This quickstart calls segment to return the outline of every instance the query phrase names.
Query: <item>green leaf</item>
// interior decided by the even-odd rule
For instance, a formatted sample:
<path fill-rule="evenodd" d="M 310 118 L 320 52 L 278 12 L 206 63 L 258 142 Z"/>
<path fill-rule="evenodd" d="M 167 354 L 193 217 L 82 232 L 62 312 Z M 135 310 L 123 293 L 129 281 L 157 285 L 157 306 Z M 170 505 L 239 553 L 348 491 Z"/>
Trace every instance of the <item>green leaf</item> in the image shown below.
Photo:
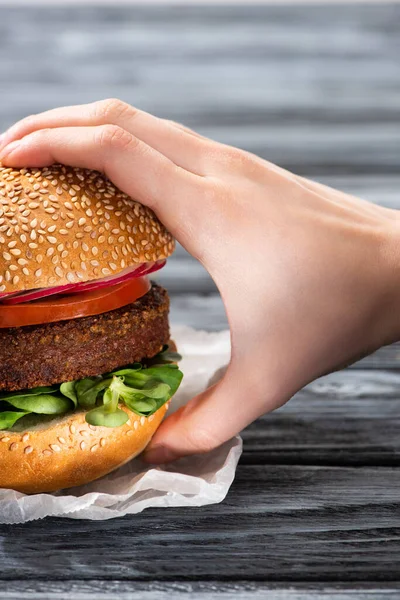
<path fill-rule="evenodd" d="M 181 358 L 175 353 L 171 353 L 165 347 L 148 367 L 138 362 L 106 375 L 62 383 L 58 386 L 37 388 L 0 395 L 0 401 L 4 401 L 24 412 L 5 411 L 0 413 L 0 429 L 11 428 L 16 421 L 26 414 L 33 413 L 50 415 L 63 414 L 72 409 L 71 401 L 76 409 L 78 405 L 86 409 L 90 409 L 86 416 L 87 422 L 96 426 L 117 427 L 123 425 L 128 419 L 128 415 L 118 407 L 118 402 L 123 402 L 138 415 L 147 417 L 155 412 L 172 397 L 180 385 L 183 375 L 176 365 L 169 362 Z"/>
<path fill-rule="evenodd" d="M 170 398 L 175 394 L 183 378 L 183 374 L 176 365 L 162 365 L 146 368 L 143 372 L 147 375 L 156 380 L 160 381 L 169 385 L 170 389 Z"/>
<path fill-rule="evenodd" d="M 148 361 L 147 361 L 149 365 L 163 364 L 174 363 L 178 362 L 182 360 L 182 356 L 178 353 L 172 350 L 170 350 L 168 345 L 165 345 L 160 353 L 159 353 L 154 357 Z"/>
<path fill-rule="evenodd" d="M 141 363 L 133 363 L 132 365 L 124 369 L 117 370 L 112 372 L 112 375 L 122 376 L 129 375 L 136 372 L 141 370 L 143 367 Z"/>
<path fill-rule="evenodd" d="M 119 377 L 121 381 L 122 381 L 127 385 L 131 387 L 140 389 L 145 386 L 149 379 L 149 376 L 146 374 L 144 369 L 137 371 L 139 370 L 123 369 L 123 375 L 119 372 L 113 372 L 112 375 Z"/>
<path fill-rule="evenodd" d="M 16 395 L 7 397 L 7 402 L 16 408 L 29 412 L 40 414 L 45 414 L 49 415 L 54 414 L 62 414 L 71 410 L 71 404 L 69 399 L 49 394 L 41 394 L 39 395 Z"/>
<path fill-rule="evenodd" d="M 109 386 L 106 390 L 103 397 L 103 402 L 105 409 L 109 412 L 114 412 L 118 410 L 118 404 L 119 396 L 118 385 L 121 380 L 115 376 L 114 376 Z"/>
<path fill-rule="evenodd" d="M 79 405 L 84 408 L 91 408 L 95 407 L 98 395 L 104 390 L 108 387 L 112 380 L 113 379 L 91 378 L 86 378 L 75 383 L 75 389 Z"/>
<path fill-rule="evenodd" d="M 0 430 L 9 429 L 14 425 L 16 421 L 30 413 L 28 412 L 19 412 L 9 411 L 0 412 Z"/>
<path fill-rule="evenodd" d="M 50 387 L 39 387 L 33 388 L 26 390 L 20 390 L 13 392 L 8 392 L 4 394 L 0 395 L 0 401 L 7 401 L 11 398 L 18 396 L 37 396 L 42 394 L 55 393 L 58 391 L 58 386 L 54 386 Z"/>
<path fill-rule="evenodd" d="M 77 396 L 75 390 L 75 381 L 70 381 L 72 382 L 66 382 L 61 384 L 60 388 L 60 392 L 65 396 L 70 399 L 73 403 L 75 408 L 77 408 L 78 401 Z"/>
<path fill-rule="evenodd" d="M 147 389 L 136 390 L 125 386 L 120 391 L 121 396 L 127 406 L 138 415 L 149 416 L 157 411 L 161 406 L 167 402 L 170 397 L 170 388 L 167 384 L 154 381 L 152 381 L 152 385 Z"/>
<path fill-rule="evenodd" d="M 106 406 L 101 406 L 90 411 L 86 415 L 86 421 L 90 424 L 94 426 L 117 427 L 124 425 L 128 419 L 128 414 L 124 411 L 118 408 L 115 412 L 110 412 Z"/>
<path fill-rule="evenodd" d="M 58 391 L 58 386 L 52 386 L 48 387 L 42 387 L 30 388 L 29 391 L 29 395 L 36 395 L 48 393 L 54 393 Z"/>
<path fill-rule="evenodd" d="M 157 401 L 153 399 L 142 399 L 138 398 L 134 399 L 126 399 L 125 403 L 132 411 L 141 416 L 145 416 L 147 417 L 155 413 L 158 408 L 162 406 L 166 402 L 163 402 L 158 405 Z"/>

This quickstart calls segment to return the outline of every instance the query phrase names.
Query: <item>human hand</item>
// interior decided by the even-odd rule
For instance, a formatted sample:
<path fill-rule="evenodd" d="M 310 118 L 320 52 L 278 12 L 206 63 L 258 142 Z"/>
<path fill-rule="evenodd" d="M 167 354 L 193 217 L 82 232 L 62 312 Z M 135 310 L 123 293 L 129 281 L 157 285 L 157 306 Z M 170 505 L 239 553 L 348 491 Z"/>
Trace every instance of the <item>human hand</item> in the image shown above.
<path fill-rule="evenodd" d="M 101 170 L 121 189 L 153 210 L 182 245 L 206 267 L 221 292 L 231 329 L 232 355 L 226 374 L 220 382 L 195 398 L 165 421 L 154 436 L 146 455 L 148 462 L 165 462 L 180 456 L 213 449 L 241 430 L 259 416 L 280 406 L 302 387 L 317 377 L 347 364 L 400 337 L 397 303 L 399 294 L 396 241 L 399 218 L 396 213 L 294 175 L 246 152 L 211 141 L 177 124 L 154 117 L 118 101 L 112 100 L 77 107 L 61 108 L 25 119 L 12 127 L 0 140 L 0 161 L 9 166 L 45 166 L 55 162 Z"/>

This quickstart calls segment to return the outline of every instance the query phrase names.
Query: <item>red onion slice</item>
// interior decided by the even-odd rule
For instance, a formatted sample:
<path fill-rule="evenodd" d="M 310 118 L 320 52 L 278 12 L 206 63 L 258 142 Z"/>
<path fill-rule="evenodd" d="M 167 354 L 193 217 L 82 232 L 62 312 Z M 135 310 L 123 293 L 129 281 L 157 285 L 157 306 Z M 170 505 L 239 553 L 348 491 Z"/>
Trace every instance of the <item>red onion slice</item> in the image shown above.
<path fill-rule="evenodd" d="M 130 267 L 117 274 L 108 276 L 104 278 L 75 284 L 70 284 L 48 288 L 39 288 L 27 291 L 0 295 L 0 303 L 7 305 L 14 305 L 34 301 L 54 295 L 69 294 L 79 293 L 119 284 L 135 277 L 140 277 L 156 271 L 162 268 L 165 264 L 167 260 L 159 260 L 159 261 L 143 263 L 138 266 Z"/>
<path fill-rule="evenodd" d="M 69 285 L 59 286 L 48 288 L 39 288 L 14 294 L 10 297 L 1 300 L 1 303 L 5 305 L 12 305 L 24 303 L 48 297 L 53 295 L 57 295 L 65 293 L 70 293 L 74 288 L 76 284 L 71 284 Z"/>

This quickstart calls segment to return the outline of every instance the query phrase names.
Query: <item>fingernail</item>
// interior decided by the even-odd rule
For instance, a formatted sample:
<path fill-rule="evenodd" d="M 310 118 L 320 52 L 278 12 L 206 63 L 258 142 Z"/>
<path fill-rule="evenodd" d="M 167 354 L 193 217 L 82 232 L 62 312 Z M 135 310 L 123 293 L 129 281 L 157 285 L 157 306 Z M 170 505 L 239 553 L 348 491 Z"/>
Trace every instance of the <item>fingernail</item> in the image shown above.
<path fill-rule="evenodd" d="M 177 457 L 170 449 L 162 445 L 158 444 L 150 448 L 144 452 L 142 458 L 145 462 L 153 464 L 157 464 L 170 462 L 176 459 Z"/>

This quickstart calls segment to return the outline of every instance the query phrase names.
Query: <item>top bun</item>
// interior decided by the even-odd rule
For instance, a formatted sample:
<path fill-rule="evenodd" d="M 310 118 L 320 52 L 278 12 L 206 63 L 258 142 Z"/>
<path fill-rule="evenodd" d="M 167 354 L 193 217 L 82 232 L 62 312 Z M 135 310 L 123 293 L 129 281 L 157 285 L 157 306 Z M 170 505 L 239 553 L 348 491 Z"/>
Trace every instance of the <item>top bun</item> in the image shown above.
<path fill-rule="evenodd" d="M 20 169 L 6 168 L 0 165 L 0 293 L 6 293 L 78 283 L 117 274 L 126 268 L 140 263 L 168 258 L 174 249 L 174 239 L 151 211 L 122 192 L 98 172 L 59 165 L 44 168 Z"/>

